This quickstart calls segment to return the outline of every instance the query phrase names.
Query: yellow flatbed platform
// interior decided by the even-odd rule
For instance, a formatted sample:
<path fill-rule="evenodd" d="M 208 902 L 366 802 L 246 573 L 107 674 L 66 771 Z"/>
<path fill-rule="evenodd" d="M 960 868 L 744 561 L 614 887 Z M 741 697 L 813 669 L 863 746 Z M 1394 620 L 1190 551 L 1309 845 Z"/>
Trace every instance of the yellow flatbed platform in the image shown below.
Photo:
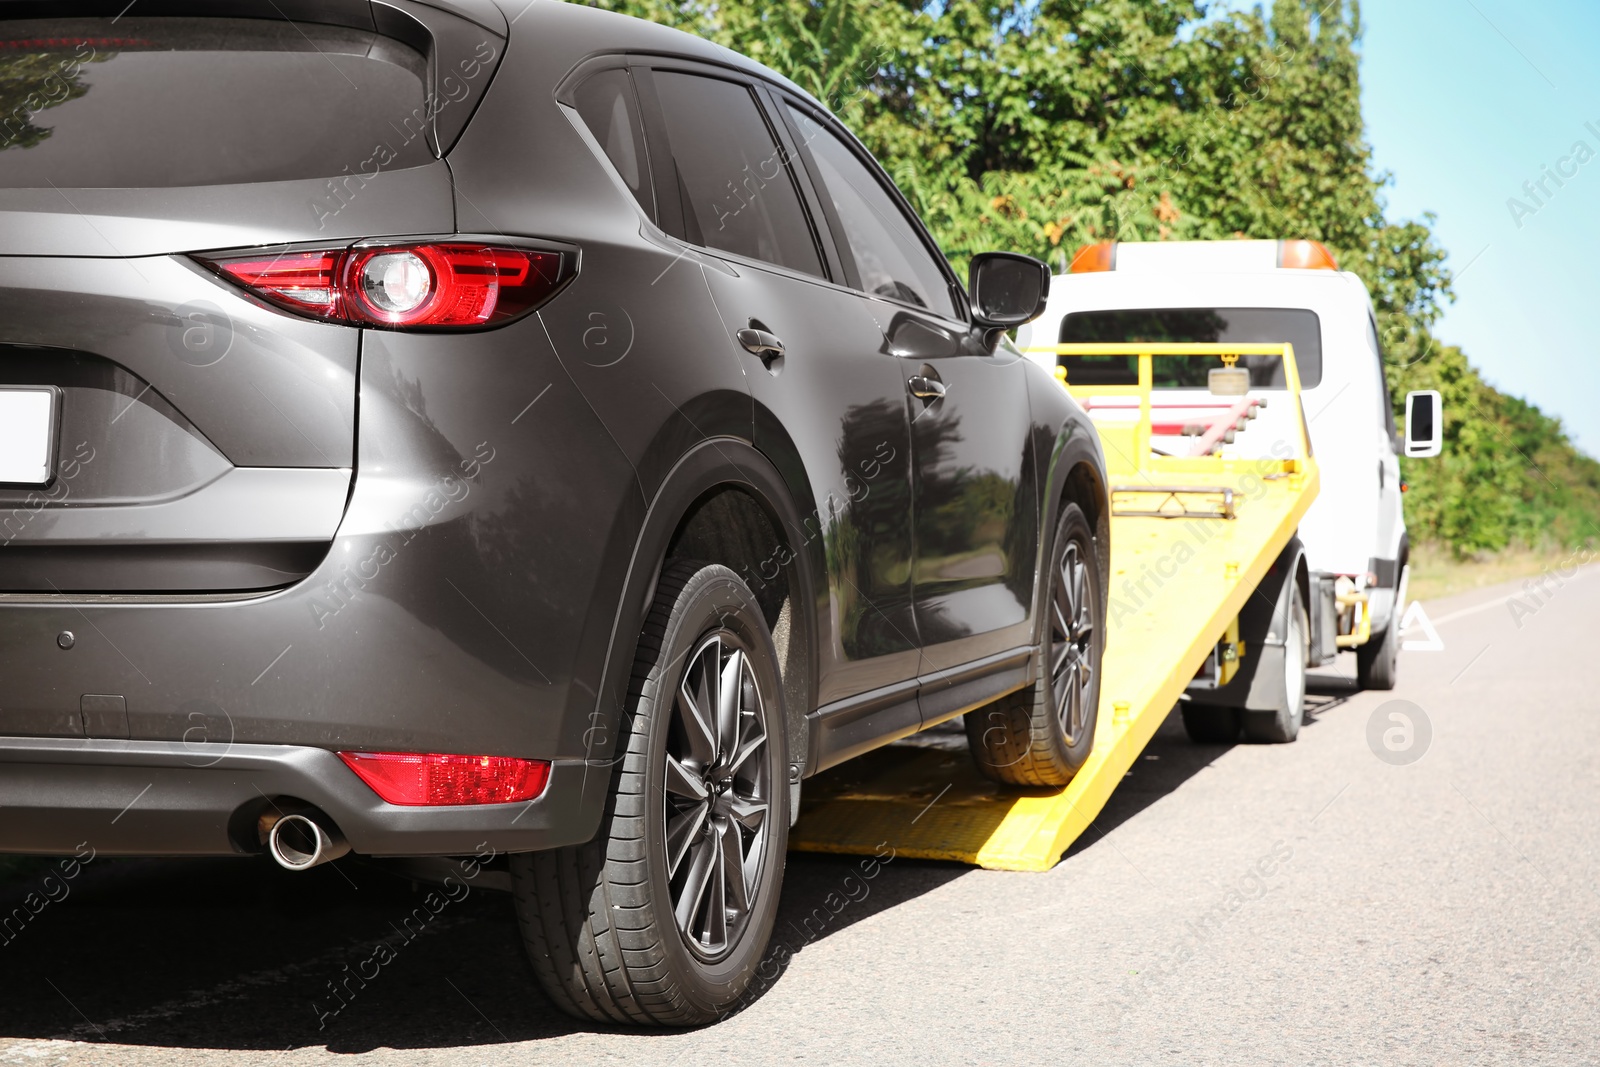
<path fill-rule="evenodd" d="M 1131 398 L 1139 398 L 1138 419 L 1098 421 L 1113 489 L 1109 602 L 1099 707 L 1092 753 L 1070 784 L 1061 789 L 1022 791 L 992 783 L 978 772 L 965 749 L 903 744 L 886 747 L 808 780 L 790 846 L 798 850 L 872 855 L 886 842 L 899 856 L 958 861 L 993 869 L 1039 871 L 1050 869 L 1094 819 L 1191 680 L 1206 663 L 1293 534 L 1317 494 L 1318 471 L 1309 449 L 1292 350 L 1288 345 L 1140 345 L 1050 345 L 1056 355 L 1137 356 L 1139 385 L 1068 387 L 1082 400 L 1103 398 L 1132 415 Z M 1179 458 L 1150 452 L 1152 356 L 1216 356 L 1273 355 L 1283 358 L 1287 390 L 1267 394 L 1290 404 L 1295 432 L 1286 457 L 1230 458 L 1223 453 Z"/>

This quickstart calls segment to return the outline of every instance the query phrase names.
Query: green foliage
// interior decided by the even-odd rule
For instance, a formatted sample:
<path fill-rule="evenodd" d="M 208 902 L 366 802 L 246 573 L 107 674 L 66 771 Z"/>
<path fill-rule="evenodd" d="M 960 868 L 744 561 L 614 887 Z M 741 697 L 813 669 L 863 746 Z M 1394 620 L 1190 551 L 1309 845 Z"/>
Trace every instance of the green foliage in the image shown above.
<path fill-rule="evenodd" d="M 1436 346 L 1429 332 L 1452 293 L 1444 255 L 1425 220 L 1389 220 L 1381 194 L 1388 176 L 1374 173 L 1359 104 L 1359 0 L 1276 0 L 1269 11 L 1210 11 L 1203 0 L 775 0 L 761 4 L 714 0 L 594 0 L 599 5 L 682 28 L 764 62 L 823 100 L 886 166 L 959 271 L 976 251 L 1003 247 L 1062 264 L 1080 244 L 1101 239 L 1147 240 L 1298 237 L 1321 240 L 1374 294 L 1397 403 L 1408 388 L 1440 388 L 1448 414 L 1444 457 L 1406 465 L 1412 537 L 1441 543 L 1459 554 L 1498 550 L 1510 544 L 1586 540 L 1600 515 L 1600 464 L 1576 451 L 1553 419 L 1487 385 L 1456 348 Z"/>
<path fill-rule="evenodd" d="M 1557 421 L 1525 401 L 1502 394 L 1483 381 L 1457 346 L 1436 346 L 1425 333 L 1419 337 L 1426 355 L 1413 365 L 1388 367 L 1391 390 L 1398 398 L 1408 389 L 1438 389 L 1446 410 L 1443 455 L 1430 460 L 1402 460 L 1403 475 L 1412 486 L 1406 500 L 1408 525 L 1461 556 L 1500 551 L 1512 546 L 1577 545 L 1600 537 L 1600 463 L 1574 448 Z"/>

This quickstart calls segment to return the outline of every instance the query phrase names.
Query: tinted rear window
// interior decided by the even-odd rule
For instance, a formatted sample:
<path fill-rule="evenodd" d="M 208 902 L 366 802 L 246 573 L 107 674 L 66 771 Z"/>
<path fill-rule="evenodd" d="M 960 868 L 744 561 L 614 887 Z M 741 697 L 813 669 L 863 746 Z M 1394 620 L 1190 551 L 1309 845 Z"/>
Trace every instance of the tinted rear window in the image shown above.
<path fill-rule="evenodd" d="M 1192 343 L 1292 343 L 1303 389 L 1319 385 L 1323 366 L 1320 321 L 1315 312 L 1301 309 L 1236 308 L 1102 310 L 1072 313 L 1062 319 L 1059 343 L 1095 343 L 1177 342 Z M 1081 385 L 1137 383 L 1136 356 L 1097 357 L 1062 356 L 1058 362 L 1067 369 L 1068 382 Z M 1159 358 L 1153 362 L 1156 386 L 1206 388 L 1208 369 L 1217 365 L 1213 357 Z M 1251 370 L 1252 385 L 1258 388 L 1285 388 L 1282 360 L 1272 356 L 1243 356 L 1239 362 Z"/>
<path fill-rule="evenodd" d="M 710 77 L 661 71 L 654 77 L 674 166 L 684 222 L 684 231 L 675 235 L 688 242 L 821 276 L 822 264 L 801 200 L 785 158 L 747 86 Z"/>
<path fill-rule="evenodd" d="M 645 143 L 638 113 L 637 99 L 628 72 L 623 69 L 611 69 L 591 77 L 576 91 L 575 101 L 578 112 L 629 189 L 651 218 L 655 217 Z"/>
<path fill-rule="evenodd" d="M 387 38 L 360 30 L 266 20 L 126 18 L 0 21 L 0 188 L 151 188 L 328 177 L 418 166 L 434 158 L 426 139 L 426 63 L 418 53 Z"/>

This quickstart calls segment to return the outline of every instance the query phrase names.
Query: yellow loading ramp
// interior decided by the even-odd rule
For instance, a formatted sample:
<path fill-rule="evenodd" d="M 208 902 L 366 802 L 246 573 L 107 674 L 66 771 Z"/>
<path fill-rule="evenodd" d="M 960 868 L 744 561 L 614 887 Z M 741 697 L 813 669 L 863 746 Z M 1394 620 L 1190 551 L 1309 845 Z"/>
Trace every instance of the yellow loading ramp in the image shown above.
<path fill-rule="evenodd" d="M 1080 402 L 1096 405 L 1093 398 L 1138 398 L 1138 419 L 1097 419 L 1113 490 L 1110 607 L 1094 748 L 1086 764 L 1064 789 L 1022 791 L 1000 786 L 980 776 L 967 752 L 905 744 L 886 747 L 809 779 L 790 847 L 803 851 L 873 855 L 890 846 L 897 856 L 956 861 L 999 870 L 1048 871 L 1095 818 L 1190 682 L 1225 638 L 1244 604 L 1290 539 L 1316 496 L 1319 480 L 1300 399 L 1300 382 L 1291 346 L 1255 344 L 1067 344 L 1027 349 L 1064 356 L 1137 356 L 1138 385 L 1067 387 Z M 1288 395 L 1273 393 L 1272 402 L 1289 404 L 1296 417 L 1298 441 L 1289 442 L 1292 458 L 1173 457 L 1151 453 L 1153 357 L 1214 356 L 1230 369 L 1242 355 L 1278 356 L 1284 361 Z M 1131 416 L 1133 404 L 1121 399 L 1122 411 Z"/>

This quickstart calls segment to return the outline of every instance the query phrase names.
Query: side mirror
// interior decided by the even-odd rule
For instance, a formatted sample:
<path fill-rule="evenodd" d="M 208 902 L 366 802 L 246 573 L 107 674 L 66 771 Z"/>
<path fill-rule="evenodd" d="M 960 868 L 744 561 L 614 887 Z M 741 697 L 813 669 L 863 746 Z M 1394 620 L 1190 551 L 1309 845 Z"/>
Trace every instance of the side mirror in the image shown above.
<path fill-rule="evenodd" d="M 1014 253 L 988 252 L 973 256 L 969 270 L 969 288 L 975 324 L 981 328 L 1005 330 L 1031 322 L 1045 311 L 1051 276 L 1049 267 L 1038 259 Z"/>
<path fill-rule="evenodd" d="M 1406 399 L 1405 456 L 1412 458 L 1424 458 L 1438 456 L 1442 450 L 1443 415 L 1441 394 L 1434 390 L 1408 392 Z"/>

